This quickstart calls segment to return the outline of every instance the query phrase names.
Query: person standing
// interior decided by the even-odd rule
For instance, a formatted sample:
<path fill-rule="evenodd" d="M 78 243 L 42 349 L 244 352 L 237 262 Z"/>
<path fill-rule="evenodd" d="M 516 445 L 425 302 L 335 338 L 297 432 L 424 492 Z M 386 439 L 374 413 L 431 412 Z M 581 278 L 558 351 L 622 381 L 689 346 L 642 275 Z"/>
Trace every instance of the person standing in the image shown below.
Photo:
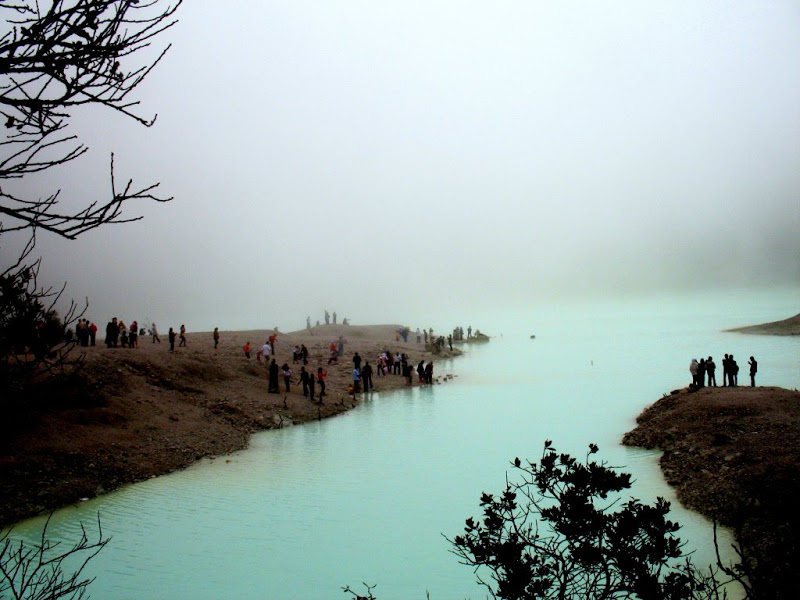
<path fill-rule="evenodd" d="M 431 384 L 433 383 L 433 362 L 429 361 L 425 368 L 425 379 L 426 383 Z"/>
<path fill-rule="evenodd" d="M 114 335 L 114 331 L 116 327 L 113 321 L 109 321 L 106 326 L 106 332 L 105 343 L 107 348 L 111 348 L 113 344 Z"/>
<path fill-rule="evenodd" d="M 281 368 L 284 379 L 286 393 L 290 393 L 290 385 L 291 381 L 292 371 L 287 362 L 283 364 Z"/>
<path fill-rule="evenodd" d="M 757 373 L 757 362 L 755 358 L 751 356 L 748 362 L 750 368 L 749 373 L 751 381 L 751 387 L 755 387 L 755 377 Z"/>
<path fill-rule="evenodd" d="M 218 327 L 215 327 L 213 332 L 214 348 L 215 350 L 218 349 L 218 346 L 220 338 Z"/>
<path fill-rule="evenodd" d="M 360 369 L 362 360 L 362 359 L 357 351 L 352 358 L 354 366 L 356 369 Z"/>
<path fill-rule="evenodd" d="M 93 322 L 91 322 L 88 328 L 90 340 L 90 344 L 93 348 L 96 344 L 96 334 L 98 329 L 97 325 Z"/>
<path fill-rule="evenodd" d="M 301 366 L 300 374 L 299 377 L 303 392 L 302 392 L 304 397 L 308 397 L 309 387 L 309 375 L 306 370 L 305 366 Z"/>
<path fill-rule="evenodd" d="M 322 368 L 324 367 L 318 367 L 317 374 L 317 382 L 320 387 L 320 392 L 319 394 L 320 402 L 322 402 L 322 397 L 326 395 L 326 385 L 325 381 L 327 376 L 327 371 Z"/>
<path fill-rule="evenodd" d="M 727 387 L 729 385 L 730 377 L 730 362 L 728 354 L 724 354 L 724 358 L 722 359 L 723 375 L 723 387 Z"/>
<path fill-rule="evenodd" d="M 310 399 L 313 403 L 315 400 L 315 378 L 312 373 L 308 375 L 308 388 Z M 320 404 L 322 403 L 322 399 L 320 396 Z"/>
<path fill-rule="evenodd" d="M 715 376 L 715 372 L 716 366 L 711 356 L 710 355 L 706 361 L 706 369 L 708 377 L 708 385 L 710 388 L 713 384 L 713 387 L 717 387 L 717 384 Z"/>
<path fill-rule="evenodd" d="M 739 369 L 738 364 L 735 360 L 734 355 L 730 354 L 729 357 L 729 382 L 732 387 L 738 387 L 738 373 Z"/>
<path fill-rule="evenodd" d="M 157 341 L 160 345 L 160 339 L 157 328 L 155 323 L 152 323 L 151 327 L 152 343 L 156 343 Z"/>
<path fill-rule="evenodd" d="M 699 365 L 696 359 L 693 358 L 690 364 L 689 369 L 690 373 L 692 377 L 692 384 L 694 388 L 698 388 L 698 373 Z"/>
<path fill-rule="evenodd" d="M 354 366 L 353 373 L 353 381 L 352 385 L 353 393 L 360 393 L 360 386 L 361 378 L 360 369 Z"/>
<path fill-rule="evenodd" d="M 343 336 L 339 336 L 338 339 L 338 348 L 337 348 L 339 357 L 340 356 L 344 356 L 344 341 Z M 334 314 L 334 324 L 335 322 L 335 312 Z"/>
<path fill-rule="evenodd" d="M 277 339 L 277 335 L 274 331 L 269 337 L 268 339 L 271 349 L 272 354 L 275 354 L 275 346 Z"/>
<path fill-rule="evenodd" d="M 705 359 L 701 358 L 698 365 L 698 384 L 700 388 L 705 387 L 705 382 L 706 368 Z"/>
<path fill-rule="evenodd" d="M 371 389 L 375 389 L 372 380 L 372 368 L 369 363 L 370 362 L 365 362 L 364 366 L 361 370 L 361 377 L 362 379 L 364 392 L 367 392 Z"/>
<path fill-rule="evenodd" d="M 246 358 L 250 359 L 251 357 L 251 346 L 249 341 L 247 341 L 243 346 L 243 351 L 246 357 Z"/>
<path fill-rule="evenodd" d="M 329 325 L 330 321 L 330 314 L 327 309 L 325 309 L 324 314 L 324 320 L 326 325 Z"/>
<path fill-rule="evenodd" d="M 419 382 L 422 383 L 424 382 L 425 372 L 425 367 L 424 360 L 421 360 L 418 365 L 416 369 L 419 378 Z"/>
<path fill-rule="evenodd" d="M 261 354 L 267 365 L 269 365 L 269 361 L 271 353 L 272 348 L 268 341 L 265 341 L 265 343 L 262 347 Z"/>
<path fill-rule="evenodd" d="M 186 347 L 186 329 L 184 324 L 183 323 L 180 327 L 180 340 L 179 347 L 182 347 L 180 346 Z"/>
<path fill-rule="evenodd" d="M 279 368 L 277 364 L 275 359 L 273 358 L 269 364 L 268 377 L 268 393 L 279 393 L 279 382 L 278 378 L 279 374 Z"/>
<path fill-rule="evenodd" d="M 129 348 L 138 348 L 138 323 L 135 319 L 130 325 L 129 338 Z"/>
<path fill-rule="evenodd" d="M 332 323 L 335 325 L 337 321 L 337 314 L 335 310 L 332 315 Z"/>
<path fill-rule="evenodd" d="M 175 347 L 175 344 L 176 334 L 173 328 L 171 327 L 170 326 L 168 334 L 168 338 L 170 346 L 170 351 L 173 352 Z"/>

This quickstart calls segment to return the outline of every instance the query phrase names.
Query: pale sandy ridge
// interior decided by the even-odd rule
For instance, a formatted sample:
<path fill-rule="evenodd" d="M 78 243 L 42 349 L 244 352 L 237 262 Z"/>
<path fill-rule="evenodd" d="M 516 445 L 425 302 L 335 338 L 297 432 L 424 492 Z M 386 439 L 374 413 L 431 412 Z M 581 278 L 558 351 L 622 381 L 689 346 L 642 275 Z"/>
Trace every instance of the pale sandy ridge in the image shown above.
<path fill-rule="evenodd" d="M 725 330 L 731 332 L 736 332 L 749 334 L 772 335 L 800 335 L 800 314 L 784 320 L 761 324 L 741 327 Z"/>

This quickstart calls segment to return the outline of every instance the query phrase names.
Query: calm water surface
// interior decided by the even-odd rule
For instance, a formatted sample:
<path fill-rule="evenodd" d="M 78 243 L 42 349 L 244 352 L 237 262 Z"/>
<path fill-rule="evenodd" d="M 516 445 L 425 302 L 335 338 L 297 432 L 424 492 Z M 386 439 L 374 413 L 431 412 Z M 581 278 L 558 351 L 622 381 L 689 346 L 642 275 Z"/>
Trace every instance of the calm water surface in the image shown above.
<path fill-rule="evenodd" d="M 659 495 L 675 500 L 659 473 L 656 452 L 625 448 L 618 443 L 643 407 L 687 382 L 690 358 L 733 352 L 746 376 L 748 355 L 759 359 L 759 384 L 800 388 L 800 339 L 721 333 L 722 328 L 785 318 L 799 312 L 800 292 L 793 290 L 774 293 L 656 298 L 606 306 L 534 307 L 503 315 L 484 315 L 485 330 L 503 335 L 482 346 L 469 346 L 468 354 L 451 363 L 437 363 L 435 372 L 457 374 L 450 382 L 430 388 L 374 395 L 360 407 L 336 419 L 255 435 L 248 450 L 212 461 L 206 460 L 185 471 L 145 482 L 56 513 L 50 533 L 68 540 L 76 537 L 81 521 L 90 525 L 98 512 L 112 541 L 90 566 L 97 580 L 89 590 L 93 598 L 136 598 L 343 598 L 342 584 L 378 583 L 375 593 L 381 600 L 420 598 L 486 598 L 469 568 L 458 564 L 442 534 L 457 535 L 467 516 L 478 515 L 479 493 L 501 491 L 509 462 L 515 457 L 538 459 L 544 439 L 552 439 L 557 448 L 583 457 L 588 442 L 600 444 L 600 457 L 635 474 L 636 484 L 630 495 L 650 501 Z M 682 533 L 699 564 L 712 562 L 710 523 L 674 504 L 674 517 L 684 525 Z M 35 536 L 43 520 L 34 518 L 15 527 L 15 536 Z"/>

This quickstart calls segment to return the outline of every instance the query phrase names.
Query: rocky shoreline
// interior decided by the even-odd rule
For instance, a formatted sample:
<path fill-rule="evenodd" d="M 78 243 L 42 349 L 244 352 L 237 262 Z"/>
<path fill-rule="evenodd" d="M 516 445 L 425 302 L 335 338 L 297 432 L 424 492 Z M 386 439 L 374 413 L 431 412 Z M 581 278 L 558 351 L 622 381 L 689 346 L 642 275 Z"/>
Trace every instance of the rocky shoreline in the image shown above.
<path fill-rule="evenodd" d="M 252 433 L 335 416 L 355 407 L 370 394 L 349 394 L 355 351 L 374 367 L 376 357 L 384 350 L 407 353 L 415 365 L 421 360 L 434 362 L 435 384 L 449 380 L 436 362 L 459 355 L 462 351 L 417 344 L 413 335 L 406 344 L 397 334 L 398 325 L 360 326 L 324 325 L 288 334 L 279 333 L 276 348 L 277 365 L 288 363 L 294 371 L 292 391 L 285 394 L 283 378 L 279 394 L 267 394 L 266 364 L 256 360 L 256 351 L 272 331 L 221 332 L 219 348 L 215 350 L 211 333 L 188 333 L 186 347 L 170 352 L 167 343 L 155 344 L 147 336 L 140 339 L 138 348 L 83 347 L 84 365 L 75 376 L 46 378 L 5 404 L 6 414 L 0 425 L 0 528 L 23 519 L 111 491 L 124 485 L 183 469 L 202 458 L 221 456 L 246 448 Z M 292 362 L 292 349 L 297 344 L 305 344 L 310 352 L 308 369 L 327 369 L 327 394 L 321 405 L 304 397 L 297 382 L 301 364 Z M 398 389 L 408 385 L 400 374 L 382 377 L 372 376 L 376 392 Z M 344 354 L 336 364 L 328 364 L 330 343 L 341 336 L 345 344 Z M 253 349 L 250 360 L 244 356 L 242 345 L 249 340 Z M 413 385 L 420 385 L 415 373 Z"/>
<path fill-rule="evenodd" d="M 800 568 L 800 516 L 795 509 L 800 493 L 800 392 L 773 387 L 707 387 L 694 392 L 687 389 L 677 390 L 655 402 L 637 418 L 637 427 L 623 436 L 624 445 L 660 449 L 663 453 L 660 462 L 665 479 L 674 487 L 682 504 L 734 529 L 744 549 L 752 583 L 760 589 L 764 598 L 800 598 L 800 582 L 796 579 Z"/>

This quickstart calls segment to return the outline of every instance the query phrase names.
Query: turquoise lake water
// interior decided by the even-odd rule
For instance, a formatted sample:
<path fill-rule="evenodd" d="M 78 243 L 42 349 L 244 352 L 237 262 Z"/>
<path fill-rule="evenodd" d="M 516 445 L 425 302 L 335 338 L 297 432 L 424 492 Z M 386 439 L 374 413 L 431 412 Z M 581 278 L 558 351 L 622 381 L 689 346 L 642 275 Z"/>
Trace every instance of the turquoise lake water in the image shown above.
<path fill-rule="evenodd" d="M 539 306 L 485 315 L 472 324 L 496 336 L 486 345 L 469 345 L 466 356 L 436 365 L 436 374 L 452 373 L 456 377 L 441 385 L 370 396 L 361 406 L 337 418 L 255 435 L 248 450 L 215 460 L 205 460 L 184 471 L 141 483 L 57 512 L 49 528 L 52 536 L 66 540 L 76 539 L 81 521 L 90 528 L 98 512 L 111 543 L 89 566 L 97 579 L 88 591 L 93 598 L 286 599 L 344 598 L 342 585 L 378 584 L 374 591 L 380 600 L 423 598 L 428 590 L 433 600 L 487 597 L 469 568 L 459 564 L 443 536 L 460 534 L 466 517 L 479 515 L 478 499 L 482 491 L 502 491 L 509 462 L 515 457 L 539 459 L 544 439 L 552 439 L 556 448 L 583 457 L 589 442 L 600 445 L 600 458 L 634 473 L 636 481 L 630 495 L 651 502 L 658 494 L 674 501 L 674 495 L 660 475 L 657 452 L 621 447 L 619 440 L 633 426 L 636 415 L 668 391 L 688 384 L 690 358 L 734 353 L 747 381 L 747 357 L 754 354 L 759 362 L 758 384 L 800 388 L 800 339 L 796 337 L 751 336 L 721 332 L 725 328 L 786 318 L 800 312 L 800 289 L 775 292 L 698 294 L 586 306 Z M 710 523 L 673 503 L 674 515 L 698 565 L 713 562 Z M 44 520 L 32 519 L 16 525 L 14 536 L 35 537 Z"/>

